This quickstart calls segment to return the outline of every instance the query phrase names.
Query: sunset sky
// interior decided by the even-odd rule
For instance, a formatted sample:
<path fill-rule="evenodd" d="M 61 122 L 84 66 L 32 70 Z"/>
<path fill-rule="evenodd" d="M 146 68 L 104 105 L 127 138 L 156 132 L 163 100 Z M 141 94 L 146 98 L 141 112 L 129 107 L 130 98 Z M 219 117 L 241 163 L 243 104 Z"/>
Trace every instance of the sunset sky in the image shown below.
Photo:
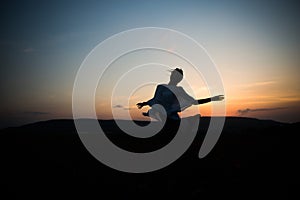
<path fill-rule="evenodd" d="M 141 27 L 160 27 L 174 29 L 190 36 L 200 43 L 207 50 L 217 66 L 224 83 L 227 116 L 241 116 L 275 120 L 283 122 L 300 122 L 300 56 L 300 21 L 299 4 L 294 1 L 56 1 L 8 1 L 0 6 L 0 21 L 1 25 L 0 40 L 0 78 L 1 84 L 0 127 L 12 126 L 42 120 L 62 118 L 72 118 L 72 92 L 76 73 L 84 59 L 93 48 L 110 36 L 129 29 Z M 136 91 L 128 104 L 128 98 L 122 98 L 121 92 L 113 101 L 112 110 L 117 112 L 119 118 L 123 118 L 128 111 L 137 119 L 142 119 L 140 110 L 134 107 L 134 103 L 147 100 L 152 97 L 155 89 L 155 83 Z M 167 54 L 159 59 L 168 60 L 172 68 L 179 66 L 183 68 L 186 80 L 191 82 L 191 87 L 195 91 L 186 90 L 197 99 L 208 97 L 209 93 L 201 80 L 194 81 L 192 72 L 187 65 L 179 60 L 169 58 Z M 198 106 L 193 106 L 181 115 L 185 116 L 201 113 L 204 117 L 210 115 L 210 104 Z M 96 94 L 97 115 L 102 118 L 110 118 L 105 112 L 106 102 L 102 100 L 103 94 L 99 90 Z M 118 62 L 111 72 L 107 73 L 107 78 L 117 74 L 118 68 L 125 64 L 130 65 L 135 62 L 134 57 Z M 166 84 L 169 79 L 169 72 L 163 69 L 161 74 L 152 79 Z M 142 77 L 147 75 L 147 70 L 152 70 L 150 65 L 140 72 Z M 151 80 L 150 72 L 147 79 Z M 185 87 L 184 81 L 181 85 Z"/>

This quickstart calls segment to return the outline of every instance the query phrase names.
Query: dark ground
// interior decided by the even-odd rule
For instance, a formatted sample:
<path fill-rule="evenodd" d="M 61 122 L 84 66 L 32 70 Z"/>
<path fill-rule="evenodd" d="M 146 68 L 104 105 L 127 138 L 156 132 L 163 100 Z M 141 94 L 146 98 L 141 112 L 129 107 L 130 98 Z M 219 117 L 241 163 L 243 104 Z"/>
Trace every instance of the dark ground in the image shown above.
<path fill-rule="evenodd" d="M 110 168 L 102 164 L 89 154 L 81 142 L 76 132 L 73 120 L 53 120 L 41 122 L 15 128 L 9 128 L 0 131 L 1 164 L 0 169 L 0 195 L 8 197 L 22 199 L 27 197 L 40 199 L 51 198 L 84 198 L 106 199 L 114 197 L 121 199 L 156 199 L 160 198 L 193 199 L 213 199 L 217 198 L 242 199 L 289 199 L 299 191 L 299 169 L 298 165 L 299 157 L 299 144 L 300 123 L 290 124 L 285 124 L 272 121 L 259 120 L 247 118 L 230 118 L 226 119 L 224 130 L 217 144 L 207 157 L 199 160 L 198 153 L 210 118 L 201 118 L 200 129 L 192 145 L 182 157 L 167 167 L 151 173 L 135 174 L 120 172 Z M 100 121 L 107 132 L 118 132 L 113 121 Z M 110 139 L 118 141 L 117 133 Z M 121 142 L 128 144 L 127 140 L 123 138 Z"/>

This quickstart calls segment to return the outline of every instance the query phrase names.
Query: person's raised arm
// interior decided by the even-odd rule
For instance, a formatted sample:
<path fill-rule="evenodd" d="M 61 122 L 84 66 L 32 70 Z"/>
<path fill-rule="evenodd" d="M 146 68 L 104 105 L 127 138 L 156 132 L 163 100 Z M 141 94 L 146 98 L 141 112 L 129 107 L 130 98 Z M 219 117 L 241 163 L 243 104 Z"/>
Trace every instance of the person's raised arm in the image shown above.
<path fill-rule="evenodd" d="M 197 100 L 197 104 L 203 104 L 213 101 L 220 101 L 224 99 L 224 95 L 218 95 L 210 98 L 200 99 Z"/>

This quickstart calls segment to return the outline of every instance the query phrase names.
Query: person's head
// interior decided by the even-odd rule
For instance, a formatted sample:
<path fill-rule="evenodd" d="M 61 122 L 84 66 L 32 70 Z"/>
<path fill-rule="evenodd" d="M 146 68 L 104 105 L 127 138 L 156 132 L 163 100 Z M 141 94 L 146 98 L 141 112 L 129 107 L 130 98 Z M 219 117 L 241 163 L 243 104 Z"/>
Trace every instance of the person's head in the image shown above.
<path fill-rule="evenodd" d="M 179 83 L 183 78 L 183 70 L 179 68 L 175 68 L 177 69 L 172 70 L 170 78 L 170 83 L 175 84 Z"/>

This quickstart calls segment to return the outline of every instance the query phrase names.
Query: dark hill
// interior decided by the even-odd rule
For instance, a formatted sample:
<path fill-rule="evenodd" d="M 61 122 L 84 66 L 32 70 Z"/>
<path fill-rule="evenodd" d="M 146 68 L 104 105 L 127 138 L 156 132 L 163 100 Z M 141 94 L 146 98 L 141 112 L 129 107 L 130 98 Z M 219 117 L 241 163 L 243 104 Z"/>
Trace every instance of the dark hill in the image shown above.
<path fill-rule="evenodd" d="M 182 157 L 167 167 L 158 171 L 144 174 L 133 174 L 120 172 L 109 168 L 102 164 L 89 154 L 81 142 L 76 132 L 73 120 L 53 120 L 35 123 L 19 127 L 5 129 L 0 131 L 1 167 L 1 194 L 19 198 L 32 197 L 41 198 L 45 196 L 49 198 L 63 197 L 70 198 L 78 197 L 87 198 L 91 197 L 100 198 L 144 199 L 169 198 L 201 199 L 228 198 L 232 199 L 275 198 L 287 199 L 298 187 L 297 183 L 298 177 L 298 148 L 300 123 L 286 124 L 273 121 L 247 118 L 230 117 L 226 118 L 224 129 L 218 142 L 210 154 L 203 159 L 198 159 L 197 155 L 210 119 L 205 117 L 201 119 L 199 131 L 192 145 Z M 118 136 L 122 134 L 111 119 L 98 121 L 111 136 L 112 141 L 126 145 L 131 142 L 126 139 Z M 146 125 L 148 122 L 136 122 L 141 125 Z"/>

